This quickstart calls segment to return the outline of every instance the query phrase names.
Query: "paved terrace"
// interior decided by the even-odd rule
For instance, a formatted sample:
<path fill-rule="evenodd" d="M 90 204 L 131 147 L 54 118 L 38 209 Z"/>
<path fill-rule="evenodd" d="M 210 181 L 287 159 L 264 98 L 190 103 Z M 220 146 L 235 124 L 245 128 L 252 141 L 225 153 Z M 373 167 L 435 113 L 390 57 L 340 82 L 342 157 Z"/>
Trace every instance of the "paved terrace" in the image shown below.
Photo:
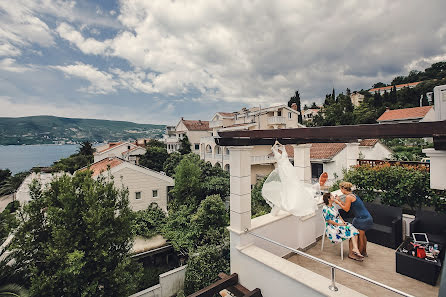
<path fill-rule="evenodd" d="M 344 260 L 340 260 L 340 244 L 333 244 L 325 238 L 324 249 L 321 253 L 321 240 L 318 240 L 315 245 L 305 251 L 306 253 L 324 260 L 394 288 L 415 296 L 426 297 L 437 297 L 439 293 L 440 276 L 437 285 L 433 286 L 405 276 L 396 272 L 395 250 L 375 244 L 369 242 L 367 246 L 368 255 L 363 262 L 354 261 L 348 258 L 348 242 L 344 242 Z M 368 296 L 393 297 L 399 295 L 360 279 L 337 270 L 336 273 L 336 282 L 344 285 L 356 291 Z M 330 268 L 324 265 L 299 255 L 294 254 L 287 258 L 290 261 L 325 277 L 330 278 Z M 327 286 L 331 283 L 326 283 Z"/>

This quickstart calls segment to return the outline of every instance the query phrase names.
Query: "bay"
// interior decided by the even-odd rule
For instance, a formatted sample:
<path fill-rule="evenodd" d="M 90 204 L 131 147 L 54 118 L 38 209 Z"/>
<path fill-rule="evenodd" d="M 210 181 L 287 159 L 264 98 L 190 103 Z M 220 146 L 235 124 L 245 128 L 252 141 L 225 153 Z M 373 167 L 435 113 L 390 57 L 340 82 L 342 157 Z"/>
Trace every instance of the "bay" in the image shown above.
<path fill-rule="evenodd" d="M 16 145 L 0 146 L 0 169 L 10 169 L 13 174 L 23 171 L 27 171 L 36 166 L 50 166 L 56 161 L 62 158 L 65 158 L 77 152 L 80 146 L 78 145 L 68 145 L 46 144 L 41 145 Z"/>

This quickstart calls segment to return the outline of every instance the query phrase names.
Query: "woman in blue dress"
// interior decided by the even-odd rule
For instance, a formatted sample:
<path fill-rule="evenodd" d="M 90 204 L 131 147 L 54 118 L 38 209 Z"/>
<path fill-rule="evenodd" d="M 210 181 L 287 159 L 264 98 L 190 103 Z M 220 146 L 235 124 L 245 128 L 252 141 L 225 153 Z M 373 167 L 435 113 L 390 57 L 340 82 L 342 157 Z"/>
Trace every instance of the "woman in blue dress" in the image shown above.
<path fill-rule="evenodd" d="M 334 205 L 334 196 L 329 193 L 325 193 L 323 196 L 324 206 L 322 210 L 325 221 L 325 232 L 327 237 L 331 242 L 336 243 L 349 239 L 350 243 L 349 247 L 349 255 L 348 257 L 354 260 L 362 261 L 363 256 L 361 254 L 358 248 L 358 236 L 359 232 L 353 225 L 344 221 L 339 214 L 338 210 Z"/>
<path fill-rule="evenodd" d="M 367 256 L 367 238 L 365 232 L 370 229 L 373 225 L 373 220 L 371 216 L 360 197 L 352 193 L 351 189 L 353 184 L 344 181 L 340 183 L 340 189 L 343 194 L 346 195 L 345 202 L 343 202 L 336 197 L 335 203 L 339 205 L 343 210 L 347 212 L 351 209 L 355 217 L 354 218 L 352 223 L 359 231 L 359 251 L 363 256 Z"/>

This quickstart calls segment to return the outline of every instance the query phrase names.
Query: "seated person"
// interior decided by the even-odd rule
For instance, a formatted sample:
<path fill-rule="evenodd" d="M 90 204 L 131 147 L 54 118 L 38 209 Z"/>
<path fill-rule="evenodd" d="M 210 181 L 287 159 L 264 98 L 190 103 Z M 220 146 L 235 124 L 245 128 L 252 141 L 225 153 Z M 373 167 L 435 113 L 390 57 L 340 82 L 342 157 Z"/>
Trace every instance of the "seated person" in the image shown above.
<path fill-rule="evenodd" d="M 337 209 L 333 205 L 335 200 L 334 196 L 329 193 L 325 193 L 323 196 L 323 200 L 325 205 L 323 208 L 323 217 L 324 217 L 326 226 L 325 231 L 326 235 L 331 242 L 336 243 L 349 239 L 352 243 L 349 253 L 348 257 L 354 260 L 361 261 L 363 260 L 363 257 L 359 251 L 358 246 L 358 237 L 359 231 L 351 224 L 346 222 L 341 218 Z"/>

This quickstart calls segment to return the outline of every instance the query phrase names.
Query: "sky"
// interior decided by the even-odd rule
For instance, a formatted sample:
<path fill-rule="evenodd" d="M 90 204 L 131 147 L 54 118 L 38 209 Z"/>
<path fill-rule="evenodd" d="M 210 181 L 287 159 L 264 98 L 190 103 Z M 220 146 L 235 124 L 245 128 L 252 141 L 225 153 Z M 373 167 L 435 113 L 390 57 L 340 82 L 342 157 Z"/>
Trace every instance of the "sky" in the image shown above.
<path fill-rule="evenodd" d="M 408 74 L 410 70 L 423 70 L 433 63 L 446 60 L 446 0 L 341 1 L 323 0 L 266 1 L 198 0 L 194 1 L 142 0 L 0 0 L 0 117 L 12 117 L 41 115 L 133 121 L 138 123 L 175 124 L 180 118 L 208 120 L 218 111 L 235 112 L 243 107 L 285 104 L 297 89 L 303 104 L 320 103 L 333 88 L 339 93 L 349 88 L 353 90 L 369 89 L 375 82 L 389 83 L 395 76 Z"/>

